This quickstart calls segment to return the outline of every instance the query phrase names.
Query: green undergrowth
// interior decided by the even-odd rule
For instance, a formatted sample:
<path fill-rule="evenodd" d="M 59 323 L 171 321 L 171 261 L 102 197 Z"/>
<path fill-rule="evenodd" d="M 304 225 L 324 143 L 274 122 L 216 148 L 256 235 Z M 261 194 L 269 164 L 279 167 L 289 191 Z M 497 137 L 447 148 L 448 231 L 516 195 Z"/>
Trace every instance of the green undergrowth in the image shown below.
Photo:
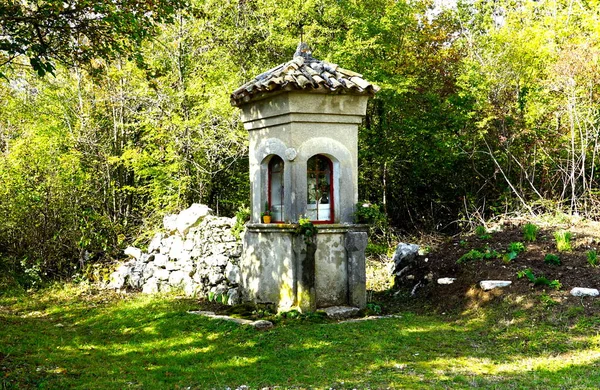
<path fill-rule="evenodd" d="M 271 331 L 258 331 L 251 327 L 186 313 L 206 308 L 196 301 L 174 296 L 117 295 L 71 286 L 18 296 L 0 295 L 0 346 L 1 388 L 94 389 L 134 388 L 143 389 L 211 388 L 222 389 L 246 385 L 253 389 L 274 386 L 285 388 L 403 388 L 418 389 L 441 388 L 594 388 L 600 381 L 600 317 L 566 307 L 545 293 L 533 304 L 506 299 L 496 305 L 468 310 L 456 315 L 421 315 L 406 311 L 397 313 L 397 317 L 346 323 L 340 323 L 298 315 L 284 315 Z"/>

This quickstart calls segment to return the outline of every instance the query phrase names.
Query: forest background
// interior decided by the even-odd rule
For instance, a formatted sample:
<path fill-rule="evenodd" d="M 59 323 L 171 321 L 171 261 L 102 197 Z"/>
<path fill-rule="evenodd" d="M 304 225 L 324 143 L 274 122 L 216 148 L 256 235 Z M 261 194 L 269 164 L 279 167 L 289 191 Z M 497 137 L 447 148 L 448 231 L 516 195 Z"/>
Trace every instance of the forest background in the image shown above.
<path fill-rule="evenodd" d="M 14 276 L 27 287 L 45 280 L 93 274 L 96 267 L 119 257 L 127 244 L 145 242 L 164 214 L 181 210 L 193 202 L 206 203 L 219 214 L 230 216 L 249 202 L 247 135 L 240 122 L 239 111 L 229 104 L 229 94 L 249 79 L 278 64 L 290 60 L 301 37 L 312 47 L 314 56 L 358 72 L 382 89 L 369 104 L 367 117 L 360 129 L 359 162 L 359 198 L 380 205 L 387 215 L 390 231 L 455 231 L 499 214 L 563 212 L 594 218 L 600 214 L 598 171 L 600 108 L 600 2 L 595 0 L 515 1 L 459 1 L 455 7 L 441 8 L 431 1 L 387 0 L 238 0 L 192 0 L 188 3 L 115 1 L 107 5 L 121 4 L 121 9 L 78 13 L 80 25 L 68 20 L 69 2 L 47 1 L 30 4 L 41 28 L 48 27 L 48 35 L 24 27 L 25 2 L 10 2 L 0 7 L 0 176 L 0 273 Z M 73 3 L 103 7 L 87 0 Z M 98 20 L 106 30 L 95 30 Z"/>

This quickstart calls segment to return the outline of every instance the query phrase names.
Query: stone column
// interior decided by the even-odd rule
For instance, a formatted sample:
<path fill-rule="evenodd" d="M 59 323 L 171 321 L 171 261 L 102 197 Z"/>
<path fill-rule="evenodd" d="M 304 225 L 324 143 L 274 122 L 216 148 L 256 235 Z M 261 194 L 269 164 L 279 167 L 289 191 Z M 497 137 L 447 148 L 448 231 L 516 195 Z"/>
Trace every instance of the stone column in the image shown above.
<path fill-rule="evenodd" d="M 315 267 L 315 261 L 316 243 L 312 242 L 307 245 L 304 240 L 306 238 L 302 235 L 296 235 L 293 239 L 293 243 L 295 259 L 297 270 L 297 287 L 296 292 L 297 306 L 301 312 L 311 312 L 316 311 Z"/>
<path fill-rule="evenodd" d="M 345 247 L 347 252 L 348 270 L 348 293 L 349 305 L 363 309 L 366 305 L 366 278 L 365 251 L 368 241 L 368 236 L 366 232 L 357 232 L 349 231 L 345 236 Z"/>

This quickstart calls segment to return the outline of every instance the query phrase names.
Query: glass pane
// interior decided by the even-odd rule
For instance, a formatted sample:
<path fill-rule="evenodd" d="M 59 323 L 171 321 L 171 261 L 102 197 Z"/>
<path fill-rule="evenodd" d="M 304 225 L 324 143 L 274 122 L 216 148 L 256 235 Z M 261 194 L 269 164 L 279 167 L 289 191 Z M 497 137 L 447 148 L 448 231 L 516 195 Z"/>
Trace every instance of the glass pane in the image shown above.
<path fill-rule="evenodd" d="M 270 186 L 269 190 L 271 215 L 273 221 L 283 221 L 284 217 L 283 213 L 284 207 L 284 178 L 283 174 L 284 164 L 281 158 L 274 156 L 269 165 Z"/>
<path fill-rule="evenodd" d="M 314 173 L 308 173 L 307 178 L 307 190 L 308 188 L 307 194 L 308 204 L 316 204 L 319 196 L 319 193 L 317 183 L 317 175 Z"/>

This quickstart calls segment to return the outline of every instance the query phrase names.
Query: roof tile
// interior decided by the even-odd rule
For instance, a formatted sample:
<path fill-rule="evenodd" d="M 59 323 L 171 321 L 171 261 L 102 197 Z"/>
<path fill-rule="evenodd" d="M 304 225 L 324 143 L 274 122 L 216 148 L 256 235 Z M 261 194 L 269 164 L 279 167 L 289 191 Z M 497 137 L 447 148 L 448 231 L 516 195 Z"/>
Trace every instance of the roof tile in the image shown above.
<path fill-rule="evenodd" d="M 248 102 L 253 98 L 265 91 L 274 92 L 281 90 L 300 90 L 323 89 L 340 93 L 364 94 L 372 95 L 378 91 L 379 87 L 363 79 L 361 74 L 342 68 L 337 65 L 313 58 L 310 49 L 306 44 L 301 43 L 296 51 L 294 58 L 288 62 L 277 66 L 259 75 L 249 82 L 235 90 L 231 95 L 231 103 L 235 106 L 239 106 Z"/>

